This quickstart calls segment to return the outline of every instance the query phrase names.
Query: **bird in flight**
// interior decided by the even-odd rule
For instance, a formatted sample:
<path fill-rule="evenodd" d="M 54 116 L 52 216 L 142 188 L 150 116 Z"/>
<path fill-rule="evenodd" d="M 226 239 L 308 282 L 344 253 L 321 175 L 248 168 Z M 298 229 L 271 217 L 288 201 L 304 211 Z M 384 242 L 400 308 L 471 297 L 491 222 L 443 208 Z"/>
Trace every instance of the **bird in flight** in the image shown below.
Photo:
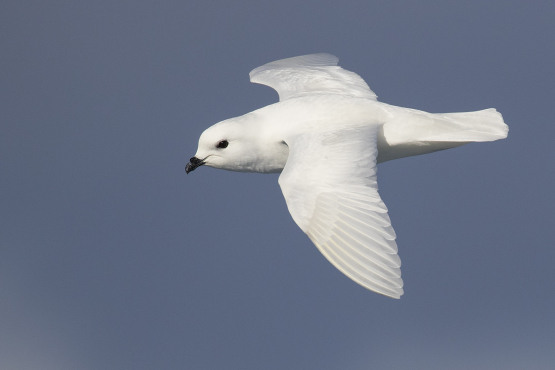
<path fill-rule="evenodd" d="M 250 82 L 266 85 L 275 89 L 279 95 L 279 102 L 240 116 L 222 121 L 206 129 L 200 137 L 197 152 L 184 169 L 188 173 L 203 165 L 232 171 L 270 173 L 280 173 L 279 182 L 289 211 L 294 220 L 327 259 L 337 268 L 355 282 L 372 291 L 394 298 L 400 298 L 403 290 L 396 237 L 385 205 L 378 194 L 377 177 L 377 163 L 456 147 L 472 142 L 492 141 L 505 138 L 509 131 L 500 114 L 494 108 L 473 112 L 433 114 L 413 109 L 394 106 L 377 101 L 377 97 L 360 76 L 337 66 L 338 58 L 329 54 L 313 54 L 275 61 L 259 67 L 250 72 Z"/>

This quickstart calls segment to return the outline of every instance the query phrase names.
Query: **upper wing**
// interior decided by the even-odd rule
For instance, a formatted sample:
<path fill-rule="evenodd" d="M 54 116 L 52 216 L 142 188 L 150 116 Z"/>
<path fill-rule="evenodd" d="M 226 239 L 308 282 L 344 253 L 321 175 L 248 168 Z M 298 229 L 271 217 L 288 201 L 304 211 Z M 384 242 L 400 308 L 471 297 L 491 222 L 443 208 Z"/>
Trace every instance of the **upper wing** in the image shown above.
<path fill-rule="evenodd" d="M 399 259 L 395 239 L 395 233 L 391 226 L 386 207 L 379 196 L 376 179 L 377 134 L 378 126 L 323 133 L 305 133 L 286 139 L 289 149 L 289 156 L 285 167 L 278 181 L 286 200 L 288 208 L 294 220 L 309 237 L 329 261 L 347 276 L 364 287 L 390 297 L 399 298 L 403 293 Z"/>
<path fill-rule="evenodd" d="M 266 64 L 255 69 L 250 72 L 250 81 L 272 87 L 278 92 L 280 101 L 308 94 L 334 93 L 377 100 L 376 94 L 370 90 L 365 81 L 355 73 L 345 70 L 338 66 L 338 58 L 332 55 L 322 53 L 302 56 L 279 60 Z"/>

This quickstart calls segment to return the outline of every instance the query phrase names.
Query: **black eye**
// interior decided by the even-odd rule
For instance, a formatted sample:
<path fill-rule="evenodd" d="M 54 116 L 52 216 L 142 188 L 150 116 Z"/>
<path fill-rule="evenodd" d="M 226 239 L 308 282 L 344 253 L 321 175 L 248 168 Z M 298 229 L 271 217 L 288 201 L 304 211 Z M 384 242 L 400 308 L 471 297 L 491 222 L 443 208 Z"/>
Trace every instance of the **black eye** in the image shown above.
<path fill-rule="evenodd" d="M 223 140 L 219 142 L 218 142 L 216 146 L 218 148 L 226 148 L 228 145 L 229 144 L 227 140 Z"/>

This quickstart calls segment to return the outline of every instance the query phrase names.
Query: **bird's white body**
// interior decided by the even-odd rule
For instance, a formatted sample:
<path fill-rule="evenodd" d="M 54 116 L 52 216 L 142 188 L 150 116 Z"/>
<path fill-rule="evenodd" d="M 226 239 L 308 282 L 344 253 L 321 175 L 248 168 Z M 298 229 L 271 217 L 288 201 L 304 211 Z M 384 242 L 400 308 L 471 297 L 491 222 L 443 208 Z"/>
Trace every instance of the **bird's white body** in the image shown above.
<path fill-rule="evenodd" d="M 279 181 L 291 214 L 296 222 L 326 257 L 340 270 L 352 279 L 367 288 L 390 297 L 399 298 L 403 293 L 399 259 L 393 230 L 385 207 L 377 191 L 376 163 L 456 147 L 469 142 L 497 140 L 506 137 L 508 129 L 499 113 L 493 109 L 464 113 L 433 114 L 378 102 L 375 95 L 358 75 L 335 66 L 337 58 L 326 54 L 317 54 L 273 62 L 251 71 L 251 81 L 265 84 L 275 88 L 280 96 L 280 102 L 214 125 L 202 134 L 195 158 L 200 164 L 235 171 L 269 173 L 282 172 Z"/>

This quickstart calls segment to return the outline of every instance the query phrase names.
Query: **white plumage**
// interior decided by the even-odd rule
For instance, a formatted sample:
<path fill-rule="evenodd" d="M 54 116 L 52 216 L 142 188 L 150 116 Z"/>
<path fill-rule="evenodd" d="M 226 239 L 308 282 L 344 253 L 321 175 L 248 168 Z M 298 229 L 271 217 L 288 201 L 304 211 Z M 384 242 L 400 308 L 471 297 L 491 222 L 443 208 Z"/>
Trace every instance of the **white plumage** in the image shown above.
<path fill-rule="evenodd" d="M 398 298 L 403 294 L 400 265 L 394 231 L 385 205 L 378 194 L 376 164 L 384 161 L 446 149 L 477 141 L 489 141 L 506 138 L 508 130 L 500 114 L 493 109 L 464 113 L 433 114 L 394 106 L 379 102 L 364 80 L 354 73 L 336 66 L 338 59 L 330 54 L 315 54 L 276 61 L 259 67 L 250 72 L 251 81 L 267 85 L 278 91 L 280 102 L 244 115 L 221 122 L 207 129 L 201 136 L 197 153 L 187 168 L 188 173 L 203 164 L 227 170 L 264 173 L 281 172 L 279 182 L 289 210 L 294 220 L 329 261 L 347 276 L 364 287 L 389 297 Z"/>

